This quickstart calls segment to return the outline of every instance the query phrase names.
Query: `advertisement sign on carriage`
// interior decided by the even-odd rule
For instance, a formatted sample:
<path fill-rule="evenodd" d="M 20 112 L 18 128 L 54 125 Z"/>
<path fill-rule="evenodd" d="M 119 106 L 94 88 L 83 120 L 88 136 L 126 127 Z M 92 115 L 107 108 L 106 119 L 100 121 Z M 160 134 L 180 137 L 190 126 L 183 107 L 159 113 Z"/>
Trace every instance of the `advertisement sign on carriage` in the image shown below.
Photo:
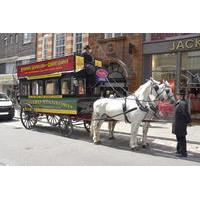
<path fill-rule="evenodd" d="M 59 72 L 70 71 L 74 70 L 74 56 L 68 56 L 66 57 L 49 60 L 43 61 L 25 65 L 19 66 L 17 68 L 17 74 L 19 78 L 32 76 L 36 76 L 41 75 L 54 73 Z"/>
<path fill-rule="evenodd" d="M 107 77 L 108 77 L 108 73 L 106 69 L 99 67 L 101 68 L 97 68 L 96 73 L 96 77 L 97 81 L 106 81 Z"/>

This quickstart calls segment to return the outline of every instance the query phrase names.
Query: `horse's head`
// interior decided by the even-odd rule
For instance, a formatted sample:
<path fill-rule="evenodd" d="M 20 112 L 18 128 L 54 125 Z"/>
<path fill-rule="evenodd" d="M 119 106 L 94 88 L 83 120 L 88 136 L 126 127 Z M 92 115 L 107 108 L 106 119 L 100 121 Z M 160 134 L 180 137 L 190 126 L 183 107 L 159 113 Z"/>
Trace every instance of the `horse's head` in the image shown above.
<path fill-rule="evenodd" d="M 163 83 L 160 85 L 163 85 L 164 90 L 163 94 L 164 100 L 169 102 L 170 104 L 174 104 L 176 101 L 173 93 L 169 83 L 168 82 L 168 81 L 163 80 Z"/>
<path fill-rule="evenodd" d="M 151 101 L 155 101 L 159 100 L 160 101 L 164 101 L 164 95 L 163 97 L 164 90 L 164 86 L 157 81 L 152 78 L 150 78 L 150 93 L 149 97 Z"/>

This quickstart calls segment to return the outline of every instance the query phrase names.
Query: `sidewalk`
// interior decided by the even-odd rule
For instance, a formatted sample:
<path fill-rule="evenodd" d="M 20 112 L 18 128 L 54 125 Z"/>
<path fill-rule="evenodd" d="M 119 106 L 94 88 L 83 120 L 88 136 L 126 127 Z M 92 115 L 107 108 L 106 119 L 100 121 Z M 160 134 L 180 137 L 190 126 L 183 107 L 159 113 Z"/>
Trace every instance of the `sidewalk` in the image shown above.
<path fill-rule="evenodd" d="M 171 147 L 175 149 L 176 147 L 176 140 L 175 135 L 171 133 L 171 123 L 164 123 L 153 122 L 150 126 L 147 136 L 148 143 L 154 143 L 159 145 L 163 145 Z M 200 154 L 200 134 L 199 129 L 200 131 L 200 125 L 198 124 L 193 124 L 192 126 L 188 127 L 187 142 L 187 147 L 188 151 Z M 124 134 L 122 133 L 130 134 L 131 130 L 131 126 L 132 125 L 121 122 L 117 123 L 117 124 L 115 128 L 115 132 Z M 105 122 L 100 129 L 108 131 L 108 126 Z M 142 139 L 142 127 L 140 126 L 138 133 L 139 138 Z"/>

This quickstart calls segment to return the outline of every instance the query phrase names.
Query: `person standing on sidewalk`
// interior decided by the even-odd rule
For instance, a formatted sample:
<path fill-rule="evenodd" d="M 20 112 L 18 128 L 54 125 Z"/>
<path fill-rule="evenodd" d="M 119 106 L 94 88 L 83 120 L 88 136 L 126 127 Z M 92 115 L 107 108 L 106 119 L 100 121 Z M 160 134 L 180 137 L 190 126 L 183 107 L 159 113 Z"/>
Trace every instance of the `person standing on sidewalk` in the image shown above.
<path fill-rule="evenodd" d="M 187 157 L 187 146 L 186 142 L 187 128 L 187 124 L 191 123 L 191 119 L 190 115 L 188 111 L 188 104 L 186 100 L 185 99 L 185 92 L 182 88 L 176 95 L 177 101 L 175 105 L 175 109 L 174 118 L 172 126 L 172 133 L 176 135 L 177 144 L 177 148 L 176 156 L 181 157 Z"/>

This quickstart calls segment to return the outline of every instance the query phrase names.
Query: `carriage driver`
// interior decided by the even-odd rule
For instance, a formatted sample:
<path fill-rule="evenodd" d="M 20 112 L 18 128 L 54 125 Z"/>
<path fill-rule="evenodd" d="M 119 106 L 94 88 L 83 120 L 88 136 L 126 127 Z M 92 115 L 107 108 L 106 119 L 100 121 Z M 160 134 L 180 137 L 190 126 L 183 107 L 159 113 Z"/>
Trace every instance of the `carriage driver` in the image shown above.
<path fill-rule="evenodd" d="M 95 75 L 96 70 L 94 65 L 93 64 L 93 59 L 91 55 L 91 49 L 89 45 L 86 45 L 84 48 L 84 50 L 82 54 L 82 55 L 84 58 L 85 71 L 86 73 L 85 72 L 86 80 L 86 95 L 89 96 L 93 96 L 94 92 L 94 89 L 96 81 L 96 73 Z"/>

